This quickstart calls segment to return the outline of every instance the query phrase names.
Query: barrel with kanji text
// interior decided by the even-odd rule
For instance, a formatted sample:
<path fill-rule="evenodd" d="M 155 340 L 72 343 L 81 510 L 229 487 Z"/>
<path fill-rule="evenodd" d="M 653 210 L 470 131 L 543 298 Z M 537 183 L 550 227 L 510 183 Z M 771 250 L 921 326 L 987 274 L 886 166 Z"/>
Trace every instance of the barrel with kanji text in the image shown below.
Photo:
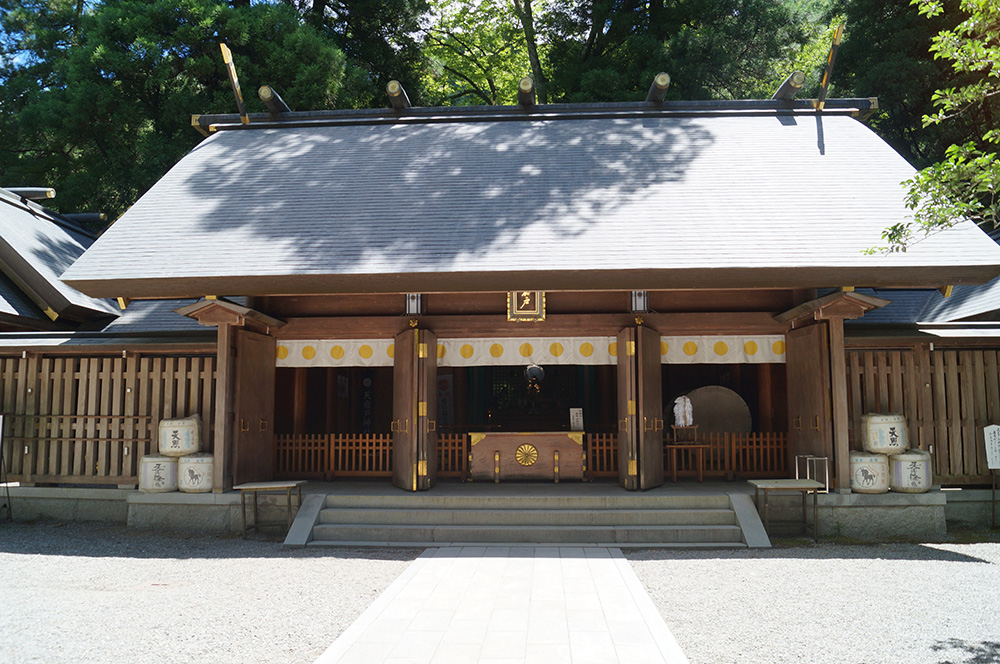
<path fill-rule="evenodd" d="M 925 451 L 917 449 L 908 449 L 903 453 L 890 456 L 890 487 L 894 492 L 921 493 L 929 491 L 932 486 L 932 468 L 931 455 Z"/>
<path fill-rule="evenodd" d="M 196 414 L 184 418 L 168 419 L 161 420 L 159 425 L 158 449 L 160 454 L 173 457 L 180 457 L 195 453 L 200 452 L 201 428 L 200 417 Z"/>
<path fill-rule="evenodd" d="M 866 414 L 862 416 L 864 450 L 873 453 L 889 455 L 903 453 L 907 447 L 907 439 L 906 418 L 901 414 L 893 413 L 891 414 Z"/>
<path fill-rule="evenodd" d="M 143 455 L 140 461 L 139 478 L 139 491 L 149 493 L 156 493 L 177 491 L 178 485 L 178 472 L 177 459 L 157 454 Z"/>

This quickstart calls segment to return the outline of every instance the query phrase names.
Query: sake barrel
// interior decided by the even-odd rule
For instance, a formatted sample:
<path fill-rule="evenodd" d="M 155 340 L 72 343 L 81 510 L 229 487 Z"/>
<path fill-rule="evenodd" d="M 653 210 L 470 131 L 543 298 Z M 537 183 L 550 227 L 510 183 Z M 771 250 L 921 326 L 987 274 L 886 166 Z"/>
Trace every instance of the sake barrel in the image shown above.
<path fill-rule="evenodd" d="M 889 464 L 887 455 L 853 451 L 850 453 L 851 491 L 859 493 L 870 493 L 874 494 L 885 493 L 889 490 Z"/>
<path fill-rule="evenodd" d="M 862 420 L 864 435 L 863 444 L 864 450 L 873 453 L 893 455 L 904 452 L 907 447 L 907 434 L 905 417 L 900 414 L 864 414 Z"/>
<path fill-rule="evenodd" d="M 196 414 L 185 418 L 161 420 L 159 424 L 159 453 L 166 456 L 179 457 L 199 452 L 200 448 L 201 430 L 200 417 Z"/>
<path fill-rule="evenodd" d="M 178 487 L 178 472 L 177 459 L 162 455 L 152 454 L 143 456 L 140 461 L 139 488 L 141 492 L 155 493 L 176 491 Z"/>
<path fill-rule="evenodd" d="M 932 476 L 931 455 L 924 451 L 916 449 L 908 449 L 903 453 L 890 456 L 890 487 L 894 492 L 921 493 L 929 491 L 932 485 Z"/>
<path fill-rule="evenodd" d="M 209 492 L 213 489 L 213 478 L 214 460 L 212 455 L 203 453 L 184 456 L 177 459 L 178 489 L 182 492 L 198 493 Z"/>

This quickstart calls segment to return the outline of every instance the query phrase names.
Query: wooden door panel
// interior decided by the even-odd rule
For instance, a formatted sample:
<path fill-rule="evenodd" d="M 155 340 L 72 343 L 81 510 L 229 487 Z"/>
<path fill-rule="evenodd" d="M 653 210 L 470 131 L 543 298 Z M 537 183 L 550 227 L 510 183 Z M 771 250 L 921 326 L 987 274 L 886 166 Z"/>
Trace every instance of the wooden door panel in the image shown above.
<path fill-rule="evenodd" d="M 636 342 L 635 349 L 638 374 L 638 415 L 637 419 L 639 463 L 639 488 L 644 490 L 662 485 L 664 481 L 664 471 L 662 381 L 662 368 L 660 352 L 660 333 L 648 327 L 639 326 L 636 330 Z"/>
<path fill-rule="evenodd" d="M 828 332 L 825 324 L 818 324 L 790 331 L 786 335 L 786 359 L 789 429 L 789 453 L 793 456 L 807 454 L 826 457 L 832 460 L 832 427 L 830 412 L 831 393 Z"/>
<path fill-rule="evenodd" d="M 632 491 L 638 487 L 637 422 L 636 368 L 635 355 L 628 355 L 624 350 L 631 345 L 634 349 L 636 329 L 630 327 L 621 330 L 617 336 L 618 400 L 618 445 L 619 479 L 621 486 Z"/>
<path fill-rule="evenodd" d="M 269 336 L 243 330 L 236 330 L 235 380 L 236 384 L 234 406 L 235 418 L 233 456 L 233 484 L 273 480 L 274 462 L 274 449 L 273 426 L 275 371 L 275 340 Z"/>
<path fill-rule="evenodd" d="M 419 404 L 418 409 L 418 489 L 428 489 L 436 483 L 437 454 L 437 337 L 431 330 L 419 330 L 417 388 Z"/>
<path fill-rule="evenodd" d="M 390 428 L 393 435 L 393 470 L 392 479 L 394 486 L 411 491 L 417 490 L 416 468 L 417 460 L 416 412 L 417 408 L 417 395 L 414 389 L 416 376 L 416 352 L 418 340 L 417 330 L 411 329 L 400 333 L 395 337 L 394 352 L 393 395 L 393 420 Z"/>

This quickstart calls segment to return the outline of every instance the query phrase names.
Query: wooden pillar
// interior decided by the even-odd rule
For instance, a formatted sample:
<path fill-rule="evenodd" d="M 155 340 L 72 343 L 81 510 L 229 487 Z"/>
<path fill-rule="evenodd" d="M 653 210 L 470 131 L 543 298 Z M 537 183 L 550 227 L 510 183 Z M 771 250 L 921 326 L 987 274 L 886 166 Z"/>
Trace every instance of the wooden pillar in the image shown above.
<path fill-rule="evenodd" d="M 214 433 L 214 444 L 213 491 L 217 493 L 225 491 L 231 483 L 232 474 L 231 461 L 233 438 L 235 376 L 234 375 L 234 327 L 227 323 L 219 323 L 217 330 L 217 361 L 216 370 L 217 376 Z"/>
<path fill-rule="evenodd" d="M 773 432 L 773 390 L 771 364 L 756 364 L 758 371 L 758 424 L 760 432 Z"/>
<path fill-rule="evenodd" d="M 844 494 L 850 492 L 849 439 L 848 435 L 850 423 L 848 413 L 847 390 L 847 378 L 843 319 L 838 317 L 828 318 L 830 349 L 830 368 L 834 459 L 836 489 Z"/>

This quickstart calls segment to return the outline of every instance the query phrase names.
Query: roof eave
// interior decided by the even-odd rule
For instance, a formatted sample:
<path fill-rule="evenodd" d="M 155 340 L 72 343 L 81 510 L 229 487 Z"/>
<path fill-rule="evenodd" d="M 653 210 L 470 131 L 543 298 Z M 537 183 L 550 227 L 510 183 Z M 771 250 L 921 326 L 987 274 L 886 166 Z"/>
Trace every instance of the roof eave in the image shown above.
<path fill-rule="evenodd" d="M 105 298 L 160 299 L 200 298 L 207 294 L 228 293 L 243 295 L 288 295 L 333 293 L 470 292 L 518 290 L 623 290 L 820 288 L 846 286 L 890 288 L 934 288 L 950 284 L 975 284 L 987 282 L 1000 274 L 1000 264 L 967 266 L 901 266 L 861 268 L 854 266 L 719 268 L 712 267 L 644 270 L 590 270 L 483 272 L 436 272 L 357 274 L 308 274 L 197 276 L 162 279 L 151 278 L 67 279 L 69 285 L 93 297 Z"/>

